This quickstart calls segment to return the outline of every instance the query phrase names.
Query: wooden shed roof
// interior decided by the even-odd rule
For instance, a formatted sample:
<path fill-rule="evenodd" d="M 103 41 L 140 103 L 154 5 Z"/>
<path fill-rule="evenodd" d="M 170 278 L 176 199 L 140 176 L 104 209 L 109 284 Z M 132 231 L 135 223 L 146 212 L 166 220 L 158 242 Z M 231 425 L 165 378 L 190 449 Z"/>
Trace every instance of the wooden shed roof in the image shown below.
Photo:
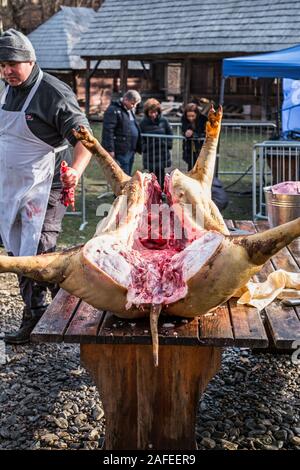
<path fill-rule="evenodd" d="M 74 50 L 79 56 L 94 58 L 146 57 L 162 55 L 175 55 L 179 57 L 187 54 L 211 54 L 234 55 L 244 53 L 273 51 L 300 43 L 300 0 L 146 0 L 105 0 L 103 4 L 94 17 L 88 29 L 82 36 Z"/>
<path fill-rule="evenodd" d="M 87 31 L 91 22 L 95 15 L 95 11 L 90 8 L 61 6 L 61 10 L 54 15 L 30 34 L 28 36 L 35 49 L 38 63 L 42 69 L 47 70 L 65 71 L 72 70 L 82 70 L 86 68 L 86 63 L 80 56 L 72 51 L 73 47 L 78 44 L 83 33 Z M 120 60 L 103 60 L 100 64 L 99 69 L 120 69 Z M 142 69 L 142 65 L 137 61 L 130 61 L 129 66 L 130 69 Z"/>

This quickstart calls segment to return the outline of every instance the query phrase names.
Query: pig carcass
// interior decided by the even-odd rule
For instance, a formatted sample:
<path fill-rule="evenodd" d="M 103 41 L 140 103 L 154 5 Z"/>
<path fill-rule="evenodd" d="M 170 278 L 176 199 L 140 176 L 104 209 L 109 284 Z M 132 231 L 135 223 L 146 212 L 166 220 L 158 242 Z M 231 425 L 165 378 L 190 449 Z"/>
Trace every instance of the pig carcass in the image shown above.
<path fill-rule="evenodd" d="M 78 246 L 56 253 L 25 257 L 14 257 L 0 256 L 0 272 L 12 272 L 30 277 L 37 280 L 57 283 L 65 290 L 101 310 L 110 310 L 120 317 L 130 319 L 149 315 L 153 343 L 154 363 L 158 365 L 158 346 L 157 323 L 159 314 L 180 316 L 189 318 L 204 314 L 226 301 L 254 275 L 271 256 L 300 235 L 300 218 L 262 233 L 246 236 L 231 236 L 218 209 L 211 199 L 211 186 L 213 177 L 218 139 L 221 126 L 222 111 L 220 107 L 216 112 L 212 109 L 209 114 L 206 130 L 206 138 L 195 166 L 187 175 L 176 169 L 166 177 L 164 190 L 167 197 L 167 203 L 162 203 L 161 190 L 154 175 L 137 171 L 131 178 L 124 173 L 117 163 L 83 127 L 74 132 L 75 136 L 95 155 L 108 182 L 114 191 L 116 198 L 107 216 L 98 225 L 95 236 L 84 245 Z"/>

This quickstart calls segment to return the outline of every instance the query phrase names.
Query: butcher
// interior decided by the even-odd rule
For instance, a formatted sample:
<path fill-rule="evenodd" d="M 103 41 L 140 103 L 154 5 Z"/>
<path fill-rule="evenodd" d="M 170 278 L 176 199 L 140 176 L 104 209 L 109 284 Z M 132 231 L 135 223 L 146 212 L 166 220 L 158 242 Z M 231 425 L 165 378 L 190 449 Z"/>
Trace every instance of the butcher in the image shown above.
<path fill-rule="evenodd" d="M 61 189 L 73 191 L 90 160 L 91 153 L 72 135 L 72 129 L 83 123 L 89 128 L 88 121 L 80 109 L 75 96 L 70 87 L 58 79 L 42 71 L 36 61 L 35 51 L 30 41 L 20 32 L 10 28 L 0 36 L 0 70 L 6 85 L 0 96 L 0 234 L 8 254 L 15 256 L 33 255 L 54 252 L 66 207 L 61 202 Z M 29 341 L 31 331 L 47 307 L 46 296 L 48 286 L 53 297 L 57 293 L 58 286 L 37 282 L 20 274 L 19 279 L 20 292 L 24 303 L 22 322 L 19 330 L 4 337 L 5 343 L 21 344 Z M 69 163 L 67 170 L 60 177 L 60 163 L 65 160 Z M 69 151 L 66 144 L 73 147 L 73 152 Z"/>

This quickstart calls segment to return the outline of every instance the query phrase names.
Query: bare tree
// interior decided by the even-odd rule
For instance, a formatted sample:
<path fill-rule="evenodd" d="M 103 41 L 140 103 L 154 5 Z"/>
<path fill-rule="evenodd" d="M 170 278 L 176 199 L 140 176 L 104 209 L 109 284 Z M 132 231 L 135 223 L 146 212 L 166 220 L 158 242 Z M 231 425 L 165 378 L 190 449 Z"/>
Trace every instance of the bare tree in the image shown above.
<path fill-rule="evenodd" d="M 10 27 L 13 27 L 27 34 L 49 18 L 58 11 L 61 5 L 77 7 L 90 7 L 96 10 L 100 7 L 104 0 L 25 0 L 0 0 L 0 20 L 2 20 L 4 30 Z"/>

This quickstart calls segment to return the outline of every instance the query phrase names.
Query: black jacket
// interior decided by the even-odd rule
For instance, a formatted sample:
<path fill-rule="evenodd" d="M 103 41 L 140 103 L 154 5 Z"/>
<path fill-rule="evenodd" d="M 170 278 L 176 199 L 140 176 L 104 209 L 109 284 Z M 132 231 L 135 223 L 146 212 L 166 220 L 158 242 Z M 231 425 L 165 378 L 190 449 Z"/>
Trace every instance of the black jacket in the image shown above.
<path fill-rule="evenodd" d="M 120 100 L 117 102 L 112 102 L 105 112 L 103 121 L 102 142 L 102 146 L 109 152 L 115 152 L 116 156 L 125 154 L 131 150 L 131 127 L 129 113 Z M 138 139 L 135 151 L 141 154 L 141 140 L 140 129 L 133 113 L 131 112 L 138 130 Z"/>
<path fill-rule="evenodd" d="M 25 112 L 26 123 L 31 132 L 41 140 L 54 147 L 59 147 L 68 143 L 68 142 L 74 147 L 77 141 L 72 132 L 73 128 L 83 125 L 91 131 L 87 118 L 82 112 L 78 104 L 76 96 L 69 86 L 55 77 L 44 72 L 42 81 Z M 14 87 L 10 87 L 6 99 L 3 109 L 7 111 L 21 111 L 24 103 L 30 91 L 36 82 L 40 69 L 36 63 L 30 75 L 22 85 Z M 57 189 L 62 187 L 60 180 L 60 164 L 62 160 L 66 160 L 70 164 L 73 159 L 69 148 L 56 154 L 55 166 L 55 170 L 52 187 Z"/>
<path fill-rule="evenodd" d="M 193 166 L 200 152 L 201 148 L 203 144 L 203 140 L 202 140 L 205 136 L 205 126 L 207 121 L 207 117 L 201 114 L 197 120 L 196 119 L 195 128 L 193 128 L 190 122 L 183 115 L 182 120 L 182 133 L 184 137 L 187 130 L 193 130 L 193 135 L 191 138 L 187 138 L 183 142 L 183 160 L 188 164 Z"/>
<path fill-rule="evenodd" d="M 142 144 L 143 164 L 145 169 L 152 171 L 161 167 L 164 168 L 171 166 L 172 162 L 171 161 L 170 149 L 172 148 L 172 138 L 143 137 Z M 149 117 L 145 116 L 140 123 L 141 130 L 143 134 L 153 134 L 172 135 L 172 130 L 168 121 L 165 117 L 160 116 L 153 122 Z"/>

